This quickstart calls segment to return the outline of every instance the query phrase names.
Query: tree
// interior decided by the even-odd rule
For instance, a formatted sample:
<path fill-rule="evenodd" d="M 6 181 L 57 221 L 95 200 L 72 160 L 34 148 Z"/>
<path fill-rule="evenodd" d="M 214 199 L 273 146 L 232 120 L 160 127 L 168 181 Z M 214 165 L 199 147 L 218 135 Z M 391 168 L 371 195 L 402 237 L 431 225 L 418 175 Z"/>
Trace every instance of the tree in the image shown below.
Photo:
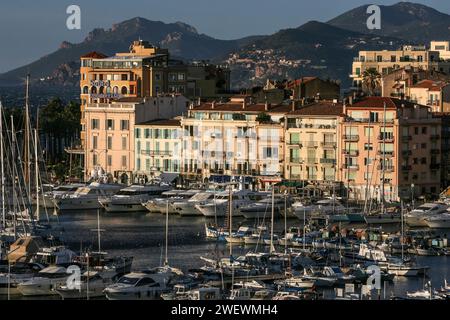
<path fill-rule="evenodd" d="M 381 86 L 381 76 L 379 72 L 374 68 L 369 68 L 363 72 L 363 88 L 366 88 L 369 93 L 370 96 L 374 96 Z"/>
<path fill-rule="evenodd" d="M 257 121 L 261 123 L 270 123 L 271 121 L 271 116 L 263 112 L 257 115 L 256 120 Z"/>

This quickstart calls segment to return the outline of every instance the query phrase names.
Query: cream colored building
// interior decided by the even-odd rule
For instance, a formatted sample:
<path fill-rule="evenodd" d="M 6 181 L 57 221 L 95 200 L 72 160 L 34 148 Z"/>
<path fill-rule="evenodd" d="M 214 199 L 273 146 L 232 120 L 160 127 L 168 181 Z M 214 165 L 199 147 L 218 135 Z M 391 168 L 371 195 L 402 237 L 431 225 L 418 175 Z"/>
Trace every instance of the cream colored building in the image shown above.
<path fill-rule="evenodd" d="M 450 112 L 450 84 L 444 81 L 427 80 L 423 80 L 409 88 L 409 94 L 411 102 L 429 106 L 433 112 Z"/>
<path fill-rule="evenodd" d="M 182 118 L 181 123 L 183 131 L 182 144 L 182 168 L 181 172 L 185 180 L 191 180 L 204 181 L 214 175 L 243 176 L 250 176 L 256 178 L 261 187 L 265 185 L 265 179 L 276 176 L 283 177 L 284 165 L 284 129 L 282 119 L 286 113 L 292 110 L 292 106 L 288 105 L 253 104 L 248 96 L 233 97 L 229 103 L 204 103 L 191 108 L 187 117 Z M 266 116 L 262 122 L 262 115 Z"/>
<path fill-rule="evenodd" d="M 450 41 L 431 41 L 430 48 L 432 51 L 436 51 L 439 52 L 440 59 L 447 60 L 449 60 L 450 58 Z"/>
<path fill-rule="evenodd" d="M 352 66 L 352 73 L 350 76 L 353 81 L 353 88 L 362 89 L 363 75 L 365 70 L 372 68 L 376 69 L 381 75 L 385 75 L 397 69 L 409 66 L 426 70 L 436 70 L 444 72 L 450 72 L 450 62 L 442 61 L 440 55 L 440 51 L 435 51 L 427 49 L 425 46 L 413 46 L 403 46 L 401 50 L 359 51 L 358 57 L 355 57 Z"/>
<path fill-rule="evenodd" d="M 288 180 L 296 180 L 307 181 L 311 183 L 322 182 L 331 183 L 337 181 L 337 169 L 340 165 L 340 159 L 339 155 L 341 140 L 340 123 L 343 116 L 343 108 L 342 104 L 335 102 L 319 102 L 298 108 L 298 109 L 287 114 L 286 119 L 285 146 L 286 150 L 285 163 L 285 175 Z"/>

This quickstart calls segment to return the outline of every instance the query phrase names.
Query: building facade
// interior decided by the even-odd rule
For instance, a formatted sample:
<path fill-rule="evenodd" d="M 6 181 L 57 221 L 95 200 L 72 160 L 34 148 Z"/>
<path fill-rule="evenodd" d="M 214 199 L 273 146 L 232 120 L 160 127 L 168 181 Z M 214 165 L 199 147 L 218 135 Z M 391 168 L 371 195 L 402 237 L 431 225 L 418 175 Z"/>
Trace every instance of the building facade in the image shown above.
<path fill-rule="evenodd" d="M 151 120 L 163 118 L 168 118 L 180 115 L 187 111 L 188 107 L 188 101 L 184 96 L 178 95 L 167 95 L 147 98 L 124 98 L 106 103 L 88 103 L 85 110 L 86 130 L 87 138 L 85 144 L 85 178 L 89 179 L 93 176 L 95 171 L 101 171 L 110 174 L 111 178 L 115 178 L 125 182 L 132 178 L 135 167 L 135 124 Z"/>
<path fill-rule="evenodd" d="M 341 167 L 337 177 L 347 186 L 349 197 L 358 200 L 363 200 L 367 198 L 383 199 L 387 201 L 396 201 L 400 199 L 410 199 L 412 192 L 416 195 L 435 195 L 439 193 L 440 187 L 440 160 L 441 144 L 440 140 L 441 120 L 433 116 L 428 107 L 414 104 L 410 102 L 384 97 L 370 97 L 344 106 L 345 117 L 341 125 L 342 138 L 340 154 Z"/>

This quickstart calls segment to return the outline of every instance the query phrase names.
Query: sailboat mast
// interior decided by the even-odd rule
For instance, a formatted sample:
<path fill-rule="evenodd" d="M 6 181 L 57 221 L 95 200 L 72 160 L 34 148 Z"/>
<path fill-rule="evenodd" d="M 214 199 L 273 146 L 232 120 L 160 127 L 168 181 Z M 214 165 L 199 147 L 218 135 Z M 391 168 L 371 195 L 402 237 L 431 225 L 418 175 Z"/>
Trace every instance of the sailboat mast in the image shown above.
<path fill-rule="evenodd" d="M 40 210 L 39 191 L 39 168 L 38 161 L 37 134 L 37 129 L 35 129 L 34 132 L 34 150 L 35 156 L 35 178 L 36 198 L 36 219 L 39 224 L 40 218 Z"/>
<path fill-rule="evenodd" d="M 167 198 L 166 203 L 166 217 L 165 234 L 165 260 L 164 265 L 168 266 L 168 225 L 169 207 L 169 201 Z"/>
<path fill-rule="evenodd" d="M 274 219 L 274 189 L 275 183 L 272 183 L 272 199 L 271 203 L 272 207 L 271 214 L 271 230 L 270 247 L 270 253 L 272 253 L 274 248 L 273 245 L 273 237 Z"/>
<path fill-rule="evenodd" d="M 2 227 L 6 229 L 6 219 L 5 200 L 5 182 L 4 161 L 4 156 L 3 135 L 3 108 L 1 100 L 0 103 L 0 150 L 1 172 L 1 184 L 2 200 Z"/>
<path fill-rule="evenodd" d="M 401 201 L 401 252 L 402 262 L 403 264 L 404 258 L 404 224 L 403 207 L 403 201 Z"/>
<path fill-rule="evenodd" d="M 386 145 L 385 141 L 386 135 L 386 104 L 384 101 L 383 108 L 383 147 L 382 168 L 382 173 L 381 194 L 381 204 L 382 208 L 381 213 L 384 213 L 385 209 L 385 186 L 384 188 L 385 182 L 385 175 L 386 155 Z"/>
<path fill-rule="evenodd" d="M 97 224 L 98 240 L 98 250 L 100 254 L 101 252 L 101 237 L 100 220 L 100 211 L 98 208 L 97 213 Z"/>
<path fill-rule="evenodd" d="M 233 243 L 232 226 L 232 192 L 231 183 L 229 186 L 229 228 L 230 246 L 230 260 L 232 256 Z"/>
<path fill-rule="evenodd" d="M 368 126 L 368 138 L 367 151 L 366 170 L 366 187 L 365 192 L 364 213 L 365 215 L 367 212 L 367 208 L 369 193 L 369 173 L 370 153 L 370 149 L 371 137 L 372 131 L 370 126 L 371 122 L 370 120 L 370 116 L 369 115 Z"/>
<path fill-rule="evenodd" d="M 24 140 L 24 177 L 26 185 L 27 194 L 29 198 L 31 194 L 31 173 L 30 150 L 30 129 L 29 106 L 29 84 L 30 76 L 31 75 L 27 74 L 26 83 L 26 92 L 25 107 Z"/>
<path fill-rule="evenodd" d="M 16 174 L 15 172 L 16 168 L 16 164 L 14 163 L 15 159 L 15 149 L 16 145 L 14 127 L 14 120 L 12 114 L 11 116 L 11 152 L 12 156 L 11 161 L 12 168 L 13 190 L 13 197 L 12 201 L 13 203 L 13 219 L 14 239 L 18 238 L 17 237 L 16 230 L 16 179 Z"/>

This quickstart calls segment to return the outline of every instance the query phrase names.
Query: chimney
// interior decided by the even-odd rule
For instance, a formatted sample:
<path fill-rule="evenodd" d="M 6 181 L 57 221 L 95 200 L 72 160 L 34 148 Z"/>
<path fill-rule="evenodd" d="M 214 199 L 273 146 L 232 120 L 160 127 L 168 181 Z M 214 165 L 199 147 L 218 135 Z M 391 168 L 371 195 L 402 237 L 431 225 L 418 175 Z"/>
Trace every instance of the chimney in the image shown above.
<path fill-rule="evenodd" d="M 353 103 L 353 96 L 350 96 L 349 99 L 349 104 L 352 105 Z"/>
<path fill-rule="evenodd" d="M 269 105 L 266 100 L 264 107 L 264 110 L 267 111 L 268 111 L 269 107 Z"/>
<path fill-rule="evenodd" d="M 197 100 L 197 105 L 200 105 L 201 103 L 201 99 L 199 96 Z"/>
<path fill-rule="evenodd" d="M 246 104 L 246 100 L 244 97 L 242 104 L 242 109 L 245 110 L 247 103 Z"/>
<path fill-rule="evenodd" d="M 215 101 L 216 100 L 212 101 L 211 105 L 211 109 L 214 109 L 215 107 Z"/>
<path fill-rule="evenodd" d="M 291 111 L 295 111 L 296 107 L 296 103 L 295 100 L 292 100 L 291 107 Z"/>

